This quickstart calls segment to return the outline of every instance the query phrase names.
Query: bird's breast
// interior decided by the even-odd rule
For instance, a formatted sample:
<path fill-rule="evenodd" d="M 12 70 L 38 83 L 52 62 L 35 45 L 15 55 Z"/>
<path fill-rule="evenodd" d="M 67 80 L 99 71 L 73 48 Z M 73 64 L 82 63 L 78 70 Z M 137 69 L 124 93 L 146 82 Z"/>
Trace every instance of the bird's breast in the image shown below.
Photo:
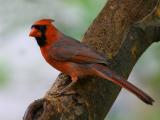
<path fill-rule="evenodd" d="M 74 68 L 74 66 L 69 62 L 64 61 L 60 61 L 55 59 L 54 58 L 50 53 L 51 53 L 49 50 L 49 48 L 41 48 L 41 52 L 43 56 L 46 61 L 47 62 L 53 67 L 58 70 L 64 73 L 68 74 L 72 73 L 71 72 Z"/>
<path fill-rule="evenodd" d="M 67 74 L 71 76 L 73 75 L 80 76 L 88 75 L 92 74 L 90 70 L 91 65 L 89 64 L 80 64 L 68 61 L 62 61 L 54 59 L 54 57 L 48 53 L 51 53 L 47 50 L 49 49 L 41 49 L 42 54 L 45 59 L 51 66 L 60 71 L 63 73 Z"/>

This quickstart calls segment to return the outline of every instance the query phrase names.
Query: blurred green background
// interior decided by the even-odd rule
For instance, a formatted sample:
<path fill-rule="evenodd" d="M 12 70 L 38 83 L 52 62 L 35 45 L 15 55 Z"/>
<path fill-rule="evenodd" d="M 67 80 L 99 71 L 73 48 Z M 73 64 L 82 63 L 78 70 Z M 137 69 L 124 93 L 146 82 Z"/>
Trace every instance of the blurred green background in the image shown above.
<path fill-rule="evenodd" d="M 43 18 L 50 18 L 54 19 L 57 27 L 66 34 L 80 40 L 87 29 L 97 15 L 100 11 L 106 2 L 106 0 L 13 0 L 15 1 L 7 0 L 4 1 L 0 0 L 0 16 L 1 14 L 0 23 L 0 90 L 0 120 L 20 120 L 30 102 L 34 100 L 43 96 L 47 90 L 51 85 L 58 74 L 58 72 L 52 68 L 45 62 L 40 53 L 38 47 L 36 43 L 33 39 L 28 37 L 28 34 L 30 30 L 30 27 L 34 21 Z M 143 55 L 138 62 L 134 68 L 129 80 L 151 95 L 157 102 L 152 106 L 147 106 L 134 96 L 123 89 L 105 120 L 160 120 L 160 51 L 160 43 L 154 43 Z"/>

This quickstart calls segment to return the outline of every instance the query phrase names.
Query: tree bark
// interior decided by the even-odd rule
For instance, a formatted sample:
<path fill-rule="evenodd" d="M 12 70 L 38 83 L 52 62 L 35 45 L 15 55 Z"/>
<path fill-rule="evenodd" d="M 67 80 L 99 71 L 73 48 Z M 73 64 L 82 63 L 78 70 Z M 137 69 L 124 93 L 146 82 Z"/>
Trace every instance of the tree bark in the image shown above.
<path fill-rule="evenodd" d="M 100 13 L 86 32 L 82 41 L 83 42 L 96 49 L 100 52 L 105 52 L 106 56 L 110 58 L 110 63 L 108 66 L 118 74 L 126 78 L 128 77 L 132 69 L 139 58 L 143 53 L 152 43 L 160 40 L 160 28 L 158 27 L 159 23 L 160 9 L 158 0 L 108 0 L 108 1 Z M 101 78 L 91 76 L 81 79 L 79 79 L 77 84 L 70 88 L 72 90 L 76 92 L 77 94 L 58 97 L 53 97 L 52 93 L 60 90 L 70 83 L 70 77 L 61 73 L 43 98 L 35 101 L 29 106 L 23 118 L 25 120 L 103 120 L 109 111 L 120 91 L 120 87 L 108 81 Z"/>

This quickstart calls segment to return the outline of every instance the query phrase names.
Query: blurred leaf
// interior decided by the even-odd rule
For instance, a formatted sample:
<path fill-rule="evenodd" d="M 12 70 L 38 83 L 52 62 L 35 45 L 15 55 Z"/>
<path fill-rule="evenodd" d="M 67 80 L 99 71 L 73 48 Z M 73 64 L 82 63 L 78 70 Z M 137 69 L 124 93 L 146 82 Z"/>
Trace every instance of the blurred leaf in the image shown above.
<path fill-rule="evenodd" d="M 8 65 L 4 62 L 0 61 L 0 86 L 5 86 L 6 85 L 8 81 L 7 81 L 9 77 L 9 75 L 8 71 L 9 73 L 8 69 Z"/>

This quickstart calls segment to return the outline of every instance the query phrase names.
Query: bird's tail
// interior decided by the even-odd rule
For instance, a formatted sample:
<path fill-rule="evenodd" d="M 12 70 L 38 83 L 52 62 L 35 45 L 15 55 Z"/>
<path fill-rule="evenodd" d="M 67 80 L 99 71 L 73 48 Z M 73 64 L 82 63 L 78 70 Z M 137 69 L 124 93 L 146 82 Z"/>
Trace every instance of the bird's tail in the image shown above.
<path fill-rule="evenodd" d="M 148 104 L 152 105 L 154 101 L 151 97 L 141 90 L 132 84 L 126 81 L 126 80 L 119 76 L 114 73 L 107 67 L 100 64 L 94 64 L 92 69 L 94 70 L 95 74 L 114 83 L 126 89 L 134 94 L 144 102 L 147 104 Z"/>

